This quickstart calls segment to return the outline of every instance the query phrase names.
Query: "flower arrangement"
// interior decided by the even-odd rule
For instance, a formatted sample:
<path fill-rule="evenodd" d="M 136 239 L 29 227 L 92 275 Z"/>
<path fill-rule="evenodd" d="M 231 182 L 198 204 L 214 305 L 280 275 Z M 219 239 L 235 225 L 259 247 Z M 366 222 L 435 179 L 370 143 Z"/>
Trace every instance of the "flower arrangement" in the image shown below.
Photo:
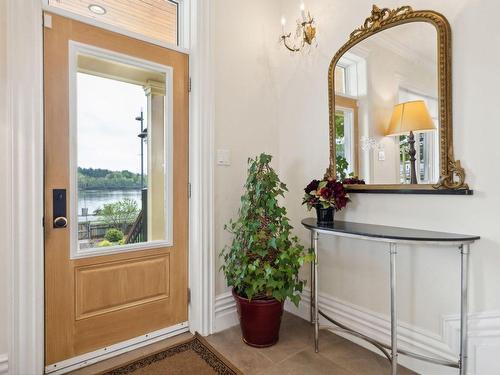
<path fill-rule="evenodd" d="M 365 183 L 365 181 L 356 177 L 348 177 L 350 178 L 346 178 L 342 181 L 343 185 L 352 185 L 359 184 L 364 185 Z"/>
<path fill-rule="evenodd" d="M 336 211 L 339 211 L 345 207 L 350 200 L 348 195 L 345 190 L 343 183 L 333 179 L 325 179 L 321 180 L 314 180 L 310 182 L 304 190 L 305 194 L 303 200 L 303 204 L 306 204 L 309 210 L 319 206 L 325 209 L 332 208 Z"/>

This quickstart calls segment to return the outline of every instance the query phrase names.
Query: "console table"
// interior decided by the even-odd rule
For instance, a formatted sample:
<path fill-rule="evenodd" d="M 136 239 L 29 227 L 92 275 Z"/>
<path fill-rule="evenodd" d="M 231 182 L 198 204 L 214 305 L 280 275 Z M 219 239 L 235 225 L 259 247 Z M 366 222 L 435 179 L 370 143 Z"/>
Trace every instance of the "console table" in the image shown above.
<path fill-rule="evenodd" d="M 466 375 L 467 357 L 468 274 L 468 261 L 471 244 L 481 237 L 395 227 L 338 221 L 326 226 L 319 226 L 315 218 L 302 219 L 302 223 L 311 233 L 311 246 L 314 250 L 315 260 L 311 266 L 311 321 L 314 325 L 315 337 L 315 351 L 319 352 L 319 329 L 329 329 L 354 335 L 369 342 L 381 351 L 391 363 L 392 375 L 397 375 L 398 353 L 436 364 L 458 368 L 460 375 Z M 396 257 L 398 244 L 415 244 L 442 245 L 459 248 L 461 260 L 460 272 L 461 276 L 460 343 L 460 355 L 458 361 L 451 361 L 439 358 L 433 358 L 403 350 L 398 348 L 397 331 L 396 276 Z M 320 235 L 354 238 L 387 243 L 389 252 L 390 263 L 391 339 L 390 345 L 377 341 L 338 322 L 325 314 L 319 309 L 318 298 L 318 240 Z M 336 326 L 320 326 L 319 321 L 320 315 Z"/>

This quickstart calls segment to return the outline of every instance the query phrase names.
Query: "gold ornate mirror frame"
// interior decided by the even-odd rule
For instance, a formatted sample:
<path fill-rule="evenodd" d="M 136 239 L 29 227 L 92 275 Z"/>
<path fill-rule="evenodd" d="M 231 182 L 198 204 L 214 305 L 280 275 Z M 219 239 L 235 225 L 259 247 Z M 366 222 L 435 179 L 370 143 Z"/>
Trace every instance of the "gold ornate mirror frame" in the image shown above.
<path fill-rule="evenodd" d="M 465 182 L 465 172 L 459 161 L 454 159 L 453 144 L 452 111 L 451 54 L 452 49 L 451 40 L 451 26 L 444 16 L 434 11 L 426 10 L 415 11 L 409 6 L 403 6 L 393 10 L 386 8 L 381 9 L 373 4 L 372 15 L 365 20 L 364 24 L 353 31 L 348 40 L 335 55 L 329 67 L 329 117 L 330 157 L 329 166 L 324 177 L 335 178 L 336 174 L 335 110 L 335 67 L 342 56 L 352 47 L 371 36 L 384 30 L 403 24 L 414 22 L 426 22 L 434 25 L 437 31 L 438 59 L 438 80 L 440 135 L 440 179 L 435 185 L 407 185 L 403 184 L 393 185 L 348 185 L 349 191 L 392 190 L 420 191 L 445 190 L 469 190 L 468 186 Z"/>

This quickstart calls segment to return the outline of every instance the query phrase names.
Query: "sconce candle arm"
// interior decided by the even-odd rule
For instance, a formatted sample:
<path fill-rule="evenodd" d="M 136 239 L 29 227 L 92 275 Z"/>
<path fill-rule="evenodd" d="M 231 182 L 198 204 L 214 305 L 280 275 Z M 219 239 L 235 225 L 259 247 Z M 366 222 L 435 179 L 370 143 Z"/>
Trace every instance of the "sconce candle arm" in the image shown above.
<path fill-rule="evenodd" d="M 293 52 L 298 52 L 302 49 L 301 48 L 293 46 L 290 46 L 287 42 L 287 40 L 291 38 L 291 33 L 289 33 L 281 36 L 281 38 L 285 47 L 290 51 Z"/>
<path fill-rule="evenodd" d="M 285 25 L 285 21 L 283 17 L 282 20 L 283 33 L 280 38 L 283 42 L 284 46 L 291 52 L 299 52 L 304 48 L 306 44 L 311 45 L 316 38 L 316 28 L 314 24 L 314 19 L 308 11 L 306 18 L 305 13 L 306 11 L 302 10 L 302 20 L 298 20 L 297 23 L 298 30 L 297 31 L 297 36 L 300 36 L 300 45 L 296 46 L 295 44 L 292 45 L 288 42 L 291 38 L 291 33 L 285 33 L 284 27 Z"/>

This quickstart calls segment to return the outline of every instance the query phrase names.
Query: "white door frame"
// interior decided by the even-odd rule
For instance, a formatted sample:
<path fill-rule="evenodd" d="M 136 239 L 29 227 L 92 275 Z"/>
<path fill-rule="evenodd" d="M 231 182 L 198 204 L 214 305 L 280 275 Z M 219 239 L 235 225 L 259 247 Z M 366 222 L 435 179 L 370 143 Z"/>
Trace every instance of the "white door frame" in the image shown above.
<path fill-rule="evenodd" d="M 10 374 L 42 374 L 44 370 L 44 308 L 43 205 L 43 64 L 42 9 L 44 0 L 7 0 L 7 80 L 6 84 L 7 100 L 7 130 L 10 135 L 7 164 L 11 167 L 7 170 L 8 196 L 3 197 L 5 214 L 10 219 L 9 236 L 2 241 L 7 252 L 9 269 L 9 344 L 8 365 Z M 190 330 L 206 335 L 213 331 L 214 282 L 213 209 L 213 118 L 212 63 L 210 23 L 211 0 L 191 0 L 190 13 L 190 69 L 193 82 L 190 103 L 190 180 L 192 188 L 190 208 L 189 282 L 192 293 L 189 314 Z"/>

